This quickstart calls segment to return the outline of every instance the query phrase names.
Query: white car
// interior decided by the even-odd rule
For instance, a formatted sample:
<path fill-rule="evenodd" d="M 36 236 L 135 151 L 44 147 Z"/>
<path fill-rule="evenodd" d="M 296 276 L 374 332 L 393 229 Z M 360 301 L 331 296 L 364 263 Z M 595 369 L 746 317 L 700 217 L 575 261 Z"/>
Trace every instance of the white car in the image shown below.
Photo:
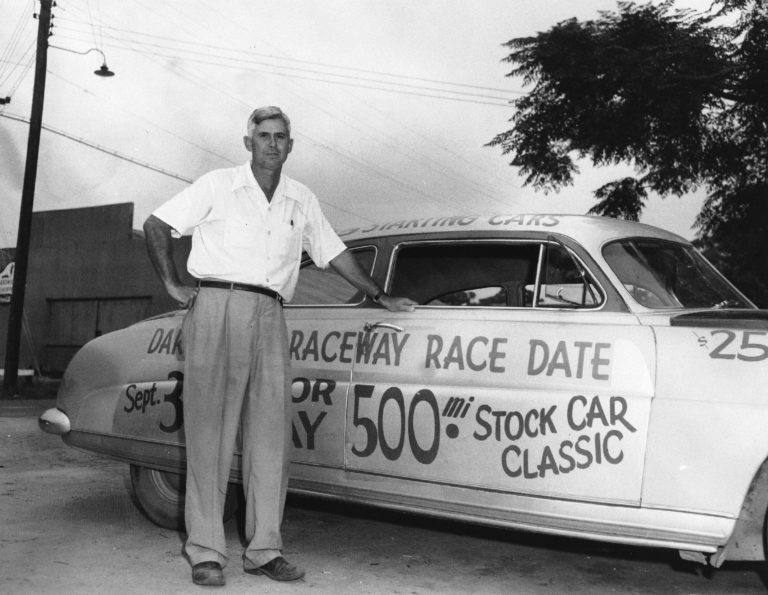
<path fill-rule="evenodd" d="M 425 513 L 489 525 L 630 544 L 678 549 L 684 558 L 718 566 L 725 560 L 764 560 L 768 478 L 768 312 L 756 309 L 681 237 L 650 226 L 598 217 L 547 215 L 496 215 L 397 221 L 344 232 L 342 236 L 362 264 L 390 294 L 410 296 L 420 304 L 412 314 L 382 310 L 334 274 L 304 262 L 295 299 L 286 306 L 293 371 L 293 449 L 290 488 L 295 492 Z M 91 341 L 73 359 L 62 380 L 57 407 L 42 415 L 40 425 L 73 446 L 130 462 L 135 494 L 143 511 L 156 523 L 176 527 L 182 518 L 184 474 L 183 356 L 179 334 L 184 311 L 156 317 Z M 238 453 L 230 475 L 233 484 L 242 481 Z"/>

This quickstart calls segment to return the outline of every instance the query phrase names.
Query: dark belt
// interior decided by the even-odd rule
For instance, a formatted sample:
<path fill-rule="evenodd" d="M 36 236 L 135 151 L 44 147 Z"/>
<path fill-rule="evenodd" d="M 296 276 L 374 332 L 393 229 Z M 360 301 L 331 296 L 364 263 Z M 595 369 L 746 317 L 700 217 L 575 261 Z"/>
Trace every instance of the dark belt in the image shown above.
<path fill-rule="evenodd" d="M 258 286 L 240 283 L 233 283 L 221 281 L 201 280 L 197 282 L 199 287 L 223 289 L 244 291 L 262 294 L 270 297 L 276 300 L 282 307 L 284 300 L 280 294 L 272 290 Z"/>

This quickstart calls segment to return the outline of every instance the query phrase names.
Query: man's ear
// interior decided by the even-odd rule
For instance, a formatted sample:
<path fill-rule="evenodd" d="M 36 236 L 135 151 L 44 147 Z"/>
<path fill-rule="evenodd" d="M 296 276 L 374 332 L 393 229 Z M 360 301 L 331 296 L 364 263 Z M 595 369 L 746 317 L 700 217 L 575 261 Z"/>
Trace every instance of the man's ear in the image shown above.
<path fill-rule="evenodd" d="M 289 139 L 288 148 L 288 153 L 290 153 L 292 151 L 294 140 L 295 139 L 291 138 Z"/>
<path fill-rule="evenodd" d="M 243 137 L 244 145 L 248 152 L 252 152 L 252 140 L 250 136 L 247 135 Z"/>

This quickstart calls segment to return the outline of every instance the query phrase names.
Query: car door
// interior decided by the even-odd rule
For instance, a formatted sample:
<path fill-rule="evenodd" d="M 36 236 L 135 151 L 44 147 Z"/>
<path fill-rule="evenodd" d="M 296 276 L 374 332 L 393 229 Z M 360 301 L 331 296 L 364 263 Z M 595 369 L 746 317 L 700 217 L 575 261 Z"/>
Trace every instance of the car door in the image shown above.
<path fill-rule="evenodd" d="M 409 314 L 359 310 L 362 342 L 354 362 L 347 414 L 346 469 L 350 474 L 388 476 L 395 480 L 425 482 L 435 486 L 435 498 L 443 497 L 439 486 L 455 486 L 557 498 L 639 505 L 654 366 L 652 335 L 630 313 L 606 309 L 605 292 L 572 253 L 555 242 L 476 242 L 415 243 L 398 247 L 389 292 L 409 296 L 424 304 Z"/>
<path fill-rule="evenodd" d="M 343 446 L 347 396 L 351 371 L 358 338 L 359 324 L 349 315 L 365 297 L 331 269 L 320 269 L 307 260 L 303 264 L 294 298 L 286 308 L 286 318 L 289 334 L 289 350 L 293 372 L 292 391 L 292 433 L 293 449 L 291 459 L 294 464 L 295 476 L 304 476 L 309 467 L 336 469 L 343 469 L 344 451 Z M 374 246 L 363 246 L 350 250 L 364 269 L 370 272 L 375 262 L 376 250 Z"/>

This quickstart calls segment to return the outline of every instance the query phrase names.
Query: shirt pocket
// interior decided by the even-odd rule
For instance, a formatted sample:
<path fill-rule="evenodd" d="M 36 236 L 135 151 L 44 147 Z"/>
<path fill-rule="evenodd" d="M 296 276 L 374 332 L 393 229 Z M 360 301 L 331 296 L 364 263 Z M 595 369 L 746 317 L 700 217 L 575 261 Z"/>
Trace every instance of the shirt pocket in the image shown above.
<path fill-rule="evenodd" d="M 271 254 L 278 258 L 284 259 L 299 258 L 300 254 L 301 240 L 302 235 L 299 227 L 291 223 L 278 223 L 274 227 L 271 232 L 269 240 L 269 247 Z"/>

